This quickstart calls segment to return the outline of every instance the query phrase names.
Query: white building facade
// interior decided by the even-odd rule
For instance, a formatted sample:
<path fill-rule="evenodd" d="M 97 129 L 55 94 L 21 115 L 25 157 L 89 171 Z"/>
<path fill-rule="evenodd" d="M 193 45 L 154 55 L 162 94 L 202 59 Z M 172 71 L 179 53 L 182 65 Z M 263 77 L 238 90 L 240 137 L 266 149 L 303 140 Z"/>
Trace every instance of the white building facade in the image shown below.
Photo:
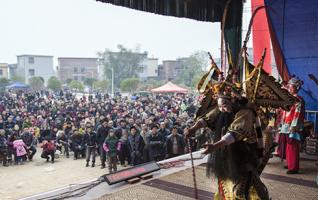
<path fill-rule="evenodd" d="M 30 78 L 35 76 L 44 78 L 45 83 L 43 84 L 47 85 L 47 82 L 50 77 L 56 75 L 53 64 L 53 56 L 35 55 L 18 55 L 17 58 L 17 64 L 16 73 L 15 75 L 23 77 L 26 83 L 28 84 Z"/>

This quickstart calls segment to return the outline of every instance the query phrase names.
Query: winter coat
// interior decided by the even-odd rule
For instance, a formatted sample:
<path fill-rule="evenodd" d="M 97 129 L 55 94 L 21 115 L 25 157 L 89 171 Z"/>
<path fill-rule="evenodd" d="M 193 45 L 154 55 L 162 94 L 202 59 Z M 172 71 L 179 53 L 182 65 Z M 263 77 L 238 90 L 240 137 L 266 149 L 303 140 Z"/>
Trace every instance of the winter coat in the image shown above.
<path fill-rule="evenodd" d="M 92 133 L 84 133 L 82 143 L 82 145 L 90 147 L 96 147 L 97 143 L 96 137 L 96 133 L 94 132 L 90 132 Z"/>
<path fill-rule="evenodd" d="M 154 158 L 154 157 L 163 156 L 164 154 L 164 139 L 162 135 L 157 133 L 156 135 L 150 134 L 148 137 L 148 145 L 150 156 Z"/>
<path fill-rule="evenodd" d="M 117 156 L 117 152 L 119 152 L 121 148 L 121 144 L 116 136 L 110 137 L 109 135 L 105 140 L 103 146 L 104 149 L 109 157 L 113 157 Z"/>
<path fill-rule="evenodd" d="M 16 151 L 16 155 L 19 156 L 23 156 L 27 154 L 26 150 L 26 146 L 24 142 L 20 139 L 19 140 L 15 140 L 13 143 L 13 146 Z"/>
<path fill-rule="evenodd" d="M 177 141 L 178 150 L 178 154 L 180 155 L 184 153 L 185 144 L 183 136 L 179 134 L 176 134 L 175 136 L 172 134 L 171 133 L 168 137 L 166 142 L 167 154 L 171 155 L 172 153 L 173 155 L 173 142 L 175 137 Z"/>

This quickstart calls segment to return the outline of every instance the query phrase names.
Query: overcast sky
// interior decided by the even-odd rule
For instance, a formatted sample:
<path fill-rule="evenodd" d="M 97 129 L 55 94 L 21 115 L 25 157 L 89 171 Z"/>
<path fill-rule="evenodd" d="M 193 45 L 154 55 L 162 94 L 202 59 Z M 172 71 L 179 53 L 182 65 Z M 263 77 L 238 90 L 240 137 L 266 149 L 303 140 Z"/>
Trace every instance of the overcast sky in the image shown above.
<path fill-rule="evenodd" d="M 164 60 L 188 56 L 192 53 L 199 50 L 210 51 L 214 57 L 219 57 L 220 39 L 220 23 L 213 23 L 201 22 L 193 20 L 171 17 L 161 16 L 149 13 L 142 12 L 89 0 L 0 0 L 0 62 L 16 63 L 16 55 L 23 54 L 30 54 L 51 55 L 56 57 L 95 57 L 97 52 L 105 49 L 116 50 L 117 43 L 133 49 L 139 44 L 141 47 L 141 51 L 148 51 L 149 55 Z"/>

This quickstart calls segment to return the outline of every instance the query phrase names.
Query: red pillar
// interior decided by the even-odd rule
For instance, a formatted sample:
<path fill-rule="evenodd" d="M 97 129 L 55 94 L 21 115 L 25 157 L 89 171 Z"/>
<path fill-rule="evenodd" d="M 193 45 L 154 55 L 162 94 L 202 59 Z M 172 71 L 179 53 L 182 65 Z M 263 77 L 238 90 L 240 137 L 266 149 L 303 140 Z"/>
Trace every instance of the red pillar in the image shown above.
<path fill-rule="evenodd" d="M 253 24 L 252 30 L 253 38 L 253 49 L 254 61 L 254 65 L 258 65 L 257 64 L 261 58 L 263 52 L 266 47 L 266 54 L 264 62 L 263 69 L 270 74 L 271 74 L 272 70 L 271 61 L 271 53 L 270 36 L 266 14 L 265 9 L 260 9 L 262 10 L 259 10 L 255 17 Z M 252 9 L 252 13 L 258 7 L 264 5 L 264 0 L 251 0 Z"/>

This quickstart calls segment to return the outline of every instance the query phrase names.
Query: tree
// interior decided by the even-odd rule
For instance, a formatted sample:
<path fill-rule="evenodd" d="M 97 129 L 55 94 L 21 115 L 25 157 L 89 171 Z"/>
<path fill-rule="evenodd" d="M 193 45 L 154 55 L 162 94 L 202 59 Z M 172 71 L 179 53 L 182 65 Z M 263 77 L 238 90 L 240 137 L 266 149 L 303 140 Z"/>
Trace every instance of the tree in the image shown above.
<path fill-rule="evenodd" d="M 16 75 L 15 75 L 11 77 L 11 81 L 15 82 L 19 82 L 24 83 L 25 81 L 25 77 L 20 76 Z"/>
<path fill-rule="evenodd" d="M 74 79 L 67 78 L 69 79 L 65 79 L 67 80 L 65 81 L 68 86 L 72 81 Z"/>
<path fill-rule="evenodd" d="M 103 91 L 107 90 L 107 89 L 109 85 L 107 80 L 101 80 L 99 81 L 95 81 L 93 84 L 93 88 L 97 90 L 101 90 Z"/>
<path fill-rule="evenodd" d="M 193 54 L 188 58 L 183 61 L 183 67 L 184 67 L 182 72 L 178 78 L 176 82 L 180 84 L 183 84 L 189 87 L 196 87 L 197 84 L 199 80 L 202 76 L 206 70 L 207 66 L 209 66 L 209 63 L 208 56 L 207 52 L 201 51 L 200 51 Z"/>
<path fill-rule="evenodd" d="M 140 82 L 138 78 L 129 78 L 124 80 L 123 80 L 120 85 L 121 90 L 125 92 L 128 92 L 133 93 L 131 92 L 136 91 L 139 85 L 139 81 Z"/>
<path fill-rule="evenodd" d="M 69 87 L 78 91 L 82 92 L 84 90 L 84 86 L 80 81 L 74 80 L 70 82 Z"/>
<path fill-rule="evenodd" d="M 39 90 L 43 89 L 44 85 L 44 82 L 42 77 L 39 77 L 35 76 L 30 78 L 29 79 L 29 83 L 32 89 L 35 90 Z"/>
<path fill-rule="evenodd" d="M 47 88 L 48 88 L 54 91 L 57 91 L 61 89 L 62 83 L 56 78 L 58 77 L 52 76 L 48 79 Z"/>
<path fill-rule="evenodd" d="M 90 87 L 91 89 L 93 87 L 93 83 L 97 81 L 97 79 L 95 78 L 86 78 L 84 81 L 84 83 L 85 85 Z"/>
<path fill-rule="evenodd" d="M 138 73 L 142 71 L 143 69 L 143 61 L 147 56 L 147 52 L 141 53 L 139 52 L 139 48 L 136 48 L 133 52 L 133 50 L 128 49 L 121 45 L 118 45 L 117 48 L 118 48 L 118 52 L 110 52 L 112 51 L 106 49 L 104 52 L 99 52 L 98 55 L 99 59 L 103 65 L 104 66 L 104 70 L 105 78 L 110 81 L 112 80 L 112 71 L 113 69 L 114 79 L 114 87 L 115 89 L 120 87 L 120 84 L 122 80 L 133 77 L 138 77 Z"/>
<path fill-rule="evenodd" d="M 3 86 L 5 86 L 9 84 L 9 80 L 5 78 L 0 78 L 0 87 Z"/>

